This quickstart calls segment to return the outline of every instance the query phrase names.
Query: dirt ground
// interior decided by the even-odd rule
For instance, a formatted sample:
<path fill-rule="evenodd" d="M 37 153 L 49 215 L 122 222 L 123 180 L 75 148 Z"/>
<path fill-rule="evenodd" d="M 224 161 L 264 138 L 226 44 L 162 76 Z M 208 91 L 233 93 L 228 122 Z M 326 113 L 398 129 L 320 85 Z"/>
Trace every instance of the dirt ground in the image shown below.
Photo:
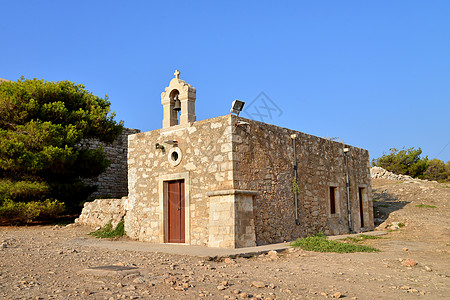
<path fill-rule="evenodd" d="M 427 182 L 397 182 L 388 180 L 374 179 L 372 183 L 374 190 L 374 208 L 378 229 L 387 231 L 383 239 L 369 240 L 364 243 L 377 248 L 382 252 L 344 254 L 311 252 L 299 250 L 291 250 L 275 255 L 262 255 L 257 257 L 229 259 L 222 261 L 207 261 L 194 257 L 145 252 L 108 249 L 92 246 L 79 246 L 73 241 L 85 236 L 92 228 L 70 226 L 66 227 L 50 226 L 0 227 L 0 299 L 163 299 L 167 298 L 184 299 L 239 299 L 243 298 L 282 299 L 319 299 L 340 297 L 350 299 L 450 299 L 450 228 L 449 224 L 450 185 Z M 140 275 L 121 277 L 78 275 L 78 271 L 91 267 L 116 264 L 139 267 Z M 397 221 L 406 225 L 398 229 L 386 226 Z M 410 260 L 411 258 L 417 265 L 405 266 Z M 417 207 L 422 204 L 436 207 Z"/>

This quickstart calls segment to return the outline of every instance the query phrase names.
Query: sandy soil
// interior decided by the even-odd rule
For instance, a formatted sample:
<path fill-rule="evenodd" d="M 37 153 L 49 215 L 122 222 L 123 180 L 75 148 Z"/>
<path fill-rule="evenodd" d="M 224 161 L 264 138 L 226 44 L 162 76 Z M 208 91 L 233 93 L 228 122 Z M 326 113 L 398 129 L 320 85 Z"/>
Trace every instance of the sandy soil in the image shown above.
<path fill-rule="evenodd" d="M 32 226 L 28 227 L 0 227 L 0 299 L 160 299 L 170 298 L 183 299 L 238 299 L 246 297 L 268 299 L 318 299 L 340 297 L 350 299 L 449 299 L 450 291 L 450 208 L 450 186 L 428 182 L 414 183 L 375 179 L 373 182 L 377 228 L 388 232 L 383 239 L 371 240 L 364 242 L 383 251 L 376 253 L 355 253 L 351 254 L 319 253 L 297 250 L 292 250 L 276 255 L 263 255 L 251 258 L 228 259 L 224 261 L 205 261 L 195 257 L 143 252 L 108 249 L 92 246 L 80 246 L 73 241 L 85 236 L 93 228 L 79 227 Z M 78 271 L 95 266 L 113 265 L 138 266 L 141 275 L 118 277 L 78 275 Z M 394 231 L 387 225 L 400 222 L 406 225 Z M 405 266 L 408 258 L 418 263 L 414 266 Z M 421 204 L 430 205 L 437 208 L 415 206 Z"/>

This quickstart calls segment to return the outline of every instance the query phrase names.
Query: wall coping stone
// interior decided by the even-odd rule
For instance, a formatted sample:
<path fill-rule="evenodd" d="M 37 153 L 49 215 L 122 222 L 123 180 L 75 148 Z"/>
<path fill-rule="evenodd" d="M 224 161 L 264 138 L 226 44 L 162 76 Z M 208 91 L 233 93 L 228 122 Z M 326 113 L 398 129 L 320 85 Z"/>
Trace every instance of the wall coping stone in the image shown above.
<path fill-rule="evenodd" d="M 240 194 L 249 195 L 257 195 L 258 193 L 258 191 L 248 190 L 232 189 L 228 189 L 226 190 L 219 190 L 208 192 L 207 191 L 206 196 L 210 197 L 213 196 L 232 195 Z"/>

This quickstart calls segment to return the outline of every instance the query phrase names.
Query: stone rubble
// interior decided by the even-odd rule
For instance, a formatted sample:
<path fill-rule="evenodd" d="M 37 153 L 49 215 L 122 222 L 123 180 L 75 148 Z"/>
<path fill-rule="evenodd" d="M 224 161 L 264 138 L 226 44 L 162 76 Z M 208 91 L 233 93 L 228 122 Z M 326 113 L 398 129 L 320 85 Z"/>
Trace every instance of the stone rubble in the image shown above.
<path fill-rule="evenodd" d="M 423 182 L 421 181 L 429 182 L 431 181 L 428 180 L 423 180 L 411 177 L 411 176 L 399 174 L 391 173 L 393 172 L 388 171 L 381 167 L 371 167 L 370 170 L 371 178 L 378 179 L 384 179 L 400 181 Z M 436 183 L 438 183 L 436 181 L 432 181 L 430 182 Z"/>
<path fill-rule="evenodd" d="M 98 228 L 98 227 L 102 227 L 110 221 L 114 227 L 122 220 L 125 214 L 125 210 L 123 206 L 123 199 L 98 199 L 92 202 L 85 202 L 81 215 L 75 221 L 76 224 L 81 224 L 90 226 Z"/>

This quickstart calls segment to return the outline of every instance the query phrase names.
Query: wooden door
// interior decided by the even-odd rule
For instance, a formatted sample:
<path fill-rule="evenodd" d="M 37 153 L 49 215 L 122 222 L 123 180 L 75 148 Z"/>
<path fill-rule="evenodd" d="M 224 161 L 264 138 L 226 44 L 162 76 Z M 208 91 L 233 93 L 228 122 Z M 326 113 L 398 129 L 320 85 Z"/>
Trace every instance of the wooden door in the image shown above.
<path fill-rule="evenodd" d="M 185 214 L 184 201 L 185 203 L 184 194 L 184 180 L 177 180 L 168 182 L 168 243 L 185 243 Z"/>

